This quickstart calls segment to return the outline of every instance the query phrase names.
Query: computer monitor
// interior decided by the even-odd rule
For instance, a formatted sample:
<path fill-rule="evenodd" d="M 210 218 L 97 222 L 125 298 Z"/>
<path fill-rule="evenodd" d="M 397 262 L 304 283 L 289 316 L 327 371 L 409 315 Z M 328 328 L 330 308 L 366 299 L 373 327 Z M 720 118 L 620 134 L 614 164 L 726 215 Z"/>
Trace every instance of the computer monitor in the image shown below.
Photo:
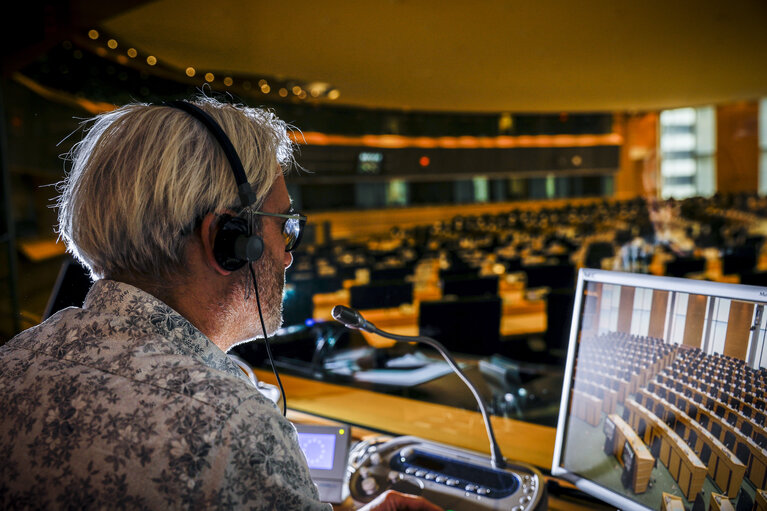
<path fill-rule="evenodd" d="M 461 299 L 447 298 L 435 301 L 424 301 L 420 303 L 419 312 L 419 334 L 437 339 L 450 351 L 469 354 L 482 355 L 490 355 L 497 352 L 500 346 L 500 329 L 502 313 L 502 301 L 498 296 L 469 297 Z"/>
<path fill-rule="evenodd" d="M 575 282 L 575 267 L 569 263 L 562 264 L 558 263 L 554 264 L 546 264 L 523 265 L 521 270 L 526 274 L 526 287 L 530 289 L 534 288 L 547 287 L 551 289 L 572 289 Z"/>
<path fill-rule="evenodd" d="M 454 295 L 459 297 L 474 296 L 495 296 L 498 294 L 499 280 L 497 276 L 480 277 L 468 277 L 455 276 L 444 278 L 442 284 L 443 296 Z"/>
<path fill-rule="evenodd" d="M 575 295 L 552 469 L 552 474 L 570 481 L 583 491 L 619 508 L 627 510 L 662 510 L 662 491 L 681 496 L 686 507 L 691 507 L 720 456 L 712 454 L 722 446 L 715 446 L 699 434 L 691 453 L 679 432 L 661 424 L 673 414 L 675 421 L 689 424 L 697 420 L 701 430 L 708 429 L 702 420 L 707 418 L 713 435 L 718 437 L 714 425 L 735 437 L 736 443 L 747 442 L 745 435 L 714 413 L 696 413 L 697 417 L 691 417 L 685 412 L 701 393 L 696 385 L 708 375 L 728 375 L 724 369 L 736 358 L 747 374 L 736 378 L 765 384 L 767 362 L 767 322 L 764 311 L 767 300 L 767 288 L 678 278 L 582 269 L 579 274 Z M 584 387 L 584 382 L 599 382 L 615 391 L 615 405 L 603 406 L 595 402 L 591 405 L 599 421 L 583 409 L 583 402 L 573 400 L 571 389 Z M 675 443 L 688 459 L 682 464 L 699 467 L 700 477 L 686 479 L 678 468 L 680 459 L 658 454 L 653 445 L 653 439 L 661 439 L 664 446 Z M 605 421 L 614 423 L 622 438 L 630 441 L 631 451 L 618 444 L 612 454 L 606 448 Z M 720 490 L 732 495 L 751 483 L 747 474 L 733 487 Z M 676 382 L 682 381 L 682 375 L 688 377 L 682 389 L 690 389 L 693 396 L 678 391 Z M 625 470 L 625 453 L 632 453 L 632 475 Z M 630 382 L 620 378 L 627 371 L 640 376 Z M 667 397 L 661 408 L 648 403 L 659 403 L 661 392 Z M 726 404 L 717 397 L 713 404 Z"/>
<path fill-rule="evenodd" d="M 366 285 L 352 286 L 350 289 L 350 304 L 352 308 L 363 310 L 370 309 L 389 308 L 398 307 L 404 304 L 411 304 L 413 301 L 413 283 L 407 282 L 379 282 Z"/>

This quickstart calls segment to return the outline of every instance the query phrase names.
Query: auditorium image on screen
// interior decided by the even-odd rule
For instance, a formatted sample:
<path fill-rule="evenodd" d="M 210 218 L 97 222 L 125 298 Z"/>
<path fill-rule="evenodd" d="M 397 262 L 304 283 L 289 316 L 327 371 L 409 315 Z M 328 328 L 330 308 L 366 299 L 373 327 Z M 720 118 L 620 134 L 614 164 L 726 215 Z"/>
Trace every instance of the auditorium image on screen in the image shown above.
<path fill-rule="evenodd" d="M 764 502 L 767 483 L 767 431 L 764 420 L 767 403 L 767 328 L 764 312 L 765 289 L 729 284 L 724 285 L 645 276 L 608 278 L 612 272 L 589 272 L 594 278 L 580 278 L 573 325 L 567 394 L 563 399 L 554 469 L 573 476 L 575 481 L 586 481 L 590 486 L 629 500 L 628 509 L 669 509 L 674 501 L 690 510 L 696 499 L 702 500 L 708 510 L 713 499 L 747 503 Z"/>

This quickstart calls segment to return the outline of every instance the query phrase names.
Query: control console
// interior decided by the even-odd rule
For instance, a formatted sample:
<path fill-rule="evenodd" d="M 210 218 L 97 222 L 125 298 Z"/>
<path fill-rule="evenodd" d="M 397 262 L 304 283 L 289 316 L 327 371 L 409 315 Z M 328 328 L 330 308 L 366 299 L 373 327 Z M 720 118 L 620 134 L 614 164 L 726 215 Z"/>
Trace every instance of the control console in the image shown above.
<path fill-rule="evenodd" d="M 487 455 L 432 442 L 411 436 L 403 436 L 381 444 L 362 446 L 363 452 L 352 452 L 352 458 L 357 460 L 349 481 L 350 494 L 356 501 L 367 503 L 388 489 L 421 496 L 446 509 L 475 510 L 500 510 L 529 511 L 546 509 L 547 501 L 544 482 L 541 473 L 533 467 L 522 463 L 509 462 L 504 470 L 493 468 Z"/>

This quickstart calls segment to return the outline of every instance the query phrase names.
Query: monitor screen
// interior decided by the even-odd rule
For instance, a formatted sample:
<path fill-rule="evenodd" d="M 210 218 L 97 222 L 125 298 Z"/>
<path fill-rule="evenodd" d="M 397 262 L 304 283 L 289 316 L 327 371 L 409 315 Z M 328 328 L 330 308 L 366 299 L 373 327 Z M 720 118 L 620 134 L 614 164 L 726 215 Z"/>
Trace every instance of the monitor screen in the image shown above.
<path fill-rule="evenodd" d="M 480 277 L 463 277 L 457 276 L 455 277 L 444 277 L 442 284 L 443 296 L 454 295 L 462 297 L 471 296 L 482 296 L 486 295 L 495 296 L 498 294 L 499 280 L 497 276 Z"/>
<path fill-rule="evenodd" d="M 420 302 L 419 311 L 419 334 L 434 338 L 443 344 L 450 351 L 461 353 L 479 355 L 490 355 L 500 350 L 500 329 L 502 314 L 502 299 L 496 296 L 468 297 L 459 299 L 452 296 L 441 300 Z"/>
<path fill-rule="evenodd" d="M 357 170 L 359 174 L 371 174 L 373 175 L 380 174 L 383 164 L 383 153 L 375 151 L 363 151 L 358 154 Z"/>
<path fill-rule="evenodd" d="M 527 281 L 525 286 L 529 289 L 543 287 L 547 287 L 553 289 L 572 289 L 575 283 L 575 268 L 572 264 L 566 263 L 564 264 L 545 264 L 523 265 L 521 269 L 526 275 Z"/>
<path fill-rule="evenodd" d="M 767 296 L 766 288 L 677 278 L 582 269 L 578 275 L 552 473 L 574 483 L 578 488 L 622 509 L 662 510 L 663 492 L 679 497 L 689 510 L 699 494 L 707 500 L 711 492 L 724 494 L 736 505 L 736 498 L 755 497 L 756 489 L 767 487 L 767 450 L 759 443 L 766 430 L 749 412 L 764 414 L 766 403 L 761 389 L 767 388 L 767 323 L 764 312 Z"/>
<path fill-rule="evenodd" d="M 311 469 L 330 470 L 333 466 L 336 436 L 334 434 L 322 433 L 299 433 L 298 439 L 299 445 L 304 453 L 309 467 Z"/>
<path fill-rule="evenodd" d="M 350 304 L 352 308 L 363 310 L 398 307 L 404 304 L 409 304 L 413 302 L 413 283 L 407 282 L 390 282 L 382 281 L 373 283 L 366 285 L 350 286 Z"/>

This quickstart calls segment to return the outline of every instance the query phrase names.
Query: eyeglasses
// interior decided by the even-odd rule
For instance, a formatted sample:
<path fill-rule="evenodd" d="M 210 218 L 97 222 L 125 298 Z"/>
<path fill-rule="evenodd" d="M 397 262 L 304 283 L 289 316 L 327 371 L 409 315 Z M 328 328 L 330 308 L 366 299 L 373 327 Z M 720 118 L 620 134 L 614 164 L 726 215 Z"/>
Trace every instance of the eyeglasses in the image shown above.
<path fill-rule="evenodd" d="M 278 214 L 280 213 L 268 213 L 260 211 L 248 211 L 255 215 L 257 215 L 280 218 L 286 219 L 282 229 L 282 234 L 285 241 L 285 252 L 291 252 L 296 249 L 300 242 L 307 219 L 307 217 L 298 213 Z"/>

